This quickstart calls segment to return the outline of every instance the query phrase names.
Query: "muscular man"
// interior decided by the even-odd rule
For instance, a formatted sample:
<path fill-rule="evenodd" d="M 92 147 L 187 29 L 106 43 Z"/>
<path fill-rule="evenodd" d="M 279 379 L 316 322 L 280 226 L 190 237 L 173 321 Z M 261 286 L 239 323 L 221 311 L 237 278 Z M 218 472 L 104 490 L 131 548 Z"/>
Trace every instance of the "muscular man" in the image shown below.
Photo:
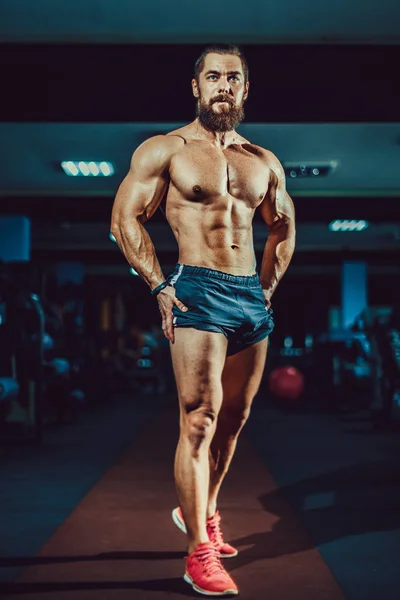
<path fill-rule="evenodd" d="M 243 106 L 249 92 L 248 67 L 242 52 L 235 46 L 213 46 L 205 49 L 196 63 L 192 89 L 197 102 L 197 118 L 191 123 L 164 136 L 159 135 L 145 141 L 133 154 L 130 170 L 120 186 L 113 207 L 111 230 L 129 263 L 147 283 L 158 300 L 164 334 L 169 339 L 180 405 L 180 433 L 175 462 L 175 479 L 179 505 L 173 512 L 173 520 L 188 536 L 188 553 L 184 578 L 198 592 L 211 595 L 238 594 L 237 586 L 221 564 L 220 557 L 236 556 L 237 550 L 223 541 L 217 504 L 218 493 L 231 461 L 239 434 L 249 415 L 252 401 L 259 387 L 265 363 L 268 337 L 273 327 L 270 303 L 272 294 L 290 262 L 295 246 L 294 206 L 285 188 L 285 176 L 281 164 L 271 152 L 251 143 L 235 131 L 243 117 Z M 143 225 L 153 214 L 166 197 L 166 217 L 179 244 L 179 260 L 174 272 L 166 279 L 158 262 L 153 244 Z M 268 228 L 268 237 L 264 251 L 260 274 L 257 274 L 252 234 L 252 221 L 257 206 Z"/>

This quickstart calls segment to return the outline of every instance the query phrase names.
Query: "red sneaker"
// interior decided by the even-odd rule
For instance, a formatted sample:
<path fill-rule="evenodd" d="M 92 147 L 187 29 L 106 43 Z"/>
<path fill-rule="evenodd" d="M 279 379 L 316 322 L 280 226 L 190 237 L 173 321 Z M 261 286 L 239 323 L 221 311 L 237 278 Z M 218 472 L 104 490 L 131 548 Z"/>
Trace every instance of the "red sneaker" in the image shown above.
<path fill-rule="evenodd" d="M 195 551 L 186 557 L 186 568 L 184 576 L 184 580 L 192 586 L 194 590 L 202 594 L 211 596 L 230 595 L 238 595 L 238 588 L 228 573 L 226 572 L 221 563 L 218 551 L 212 542 L 206 542 L 198 545 Z"/>
<path fill-rule="evenodd" d="M 224 541 L 222 532 L 220 528 L 221 517 L 218 510 L 212 517 L 207 519 L 206 524 L 208 535 L 211 542 L 212 542 L 219 552 L 221 557 L 226 558 L 234 557 L 238 555 L 238 550 L 229 544 Z"/>
<path fill-rule="evenodd" d="M 212 517 L 208 518 L 206 522 L 207 532 L 210 540 L 218 550 L 221 558 L 228 558 L 237 556 L 238 550 L 229 544 L 224 542 L 223 535 L 220 528 L 221 517 L 218 511 Z M 179 506 L 173 510 L 172 515 L 173 520 L 177 527 L 186 534 L 187 532 L 182 512 Z"/>

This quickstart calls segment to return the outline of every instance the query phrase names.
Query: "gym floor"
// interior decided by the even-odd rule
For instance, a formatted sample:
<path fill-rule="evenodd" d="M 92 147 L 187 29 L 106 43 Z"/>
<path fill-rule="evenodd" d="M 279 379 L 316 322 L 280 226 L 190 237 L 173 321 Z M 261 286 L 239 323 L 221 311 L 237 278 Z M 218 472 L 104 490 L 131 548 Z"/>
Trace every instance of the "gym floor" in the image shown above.
<path fill-rule="evenodd" d="M 46 432 L 44 447 L 1 446 L 0 494 L 0 593 L 14 599 L 147 599 L 199 597 L 182 579 L 186 549 L 184 536 L 171 521 L 171 510 L 177 505 L 173 477 L 173 460 L 178 433 L 178 410 L 174 396 L 161 399 L 148 396 L 141 398 L 120 397 L 111 405 L 86 414 L 76 423 Z M 226 539 L 240 548 L 238 557 L 223 562 L 238 583 L 242 599 L 301 600 L 397 600 L 400 596 L 400 570 L 397 563 L 400 544 L 400 436 L 398 432 L 372 432 L 365 424 L 331 415 L 285 411 L 264 404 L 259 395 L 240 440 L 235 458 L 222 490 L 219 505 Z"/>

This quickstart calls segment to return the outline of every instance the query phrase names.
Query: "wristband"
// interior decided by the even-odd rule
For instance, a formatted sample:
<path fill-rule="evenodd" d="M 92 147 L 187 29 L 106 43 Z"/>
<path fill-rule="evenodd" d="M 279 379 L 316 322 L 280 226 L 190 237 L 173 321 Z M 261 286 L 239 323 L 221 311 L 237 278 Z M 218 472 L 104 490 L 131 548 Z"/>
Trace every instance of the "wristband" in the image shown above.
<path fill-rule="evenodd" d="M 165 281 L 162 283 L 152 290 L 151 289 L 151 293 L 153 296 L 157 296 L 159 293 L 161 291 L 171 284 L 166 281 Z"/>

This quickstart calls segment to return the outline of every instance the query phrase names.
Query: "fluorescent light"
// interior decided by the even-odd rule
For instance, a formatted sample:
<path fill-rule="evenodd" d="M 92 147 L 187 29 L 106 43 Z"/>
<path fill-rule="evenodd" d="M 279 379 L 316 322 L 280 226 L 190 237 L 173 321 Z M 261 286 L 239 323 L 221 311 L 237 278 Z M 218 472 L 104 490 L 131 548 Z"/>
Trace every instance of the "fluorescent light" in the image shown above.
<path fill-rule="evenodd" d="M 300 179 L 307 178 L 312 178 L 328 176 L 333 171 L 337 168 L 338 164 L 337 161 L 330 161 L 326 163 L 313 163 L 315 162 L 308 163 L 284 162 L 283 165 L 284 170 L 287 177 Z"/>
<path fill-rule="evenodd" d="M 93 161 L 91 161 L 88 166 L 91 174 L 94 176 L 98 176 L 100 172 L 99 166 Z"/>
<path fill-rule="evenodd" d="M 362 220 L 333 220 L 329 225 L 329 229 L 334 232 L 352 232 L 356 231 L 359 232 L 365 230 L 369 225 L 368 221 Z"/>
<path fill-rule="evenodd" d="M 115 172 L 113 164 L 111 162 L 103 161 L 62 161 L 61 166 L 67 176 L 106 176 L 104 177 L 112 176 Z"/>
<path fill-rule="evenodd" d="M 104 161 L 102 162 L 101 162 L 99 166 L 100 170 L 104 176 L 109 176 L 113 174 L 114 173 L 114 169 L 112 164 Z"/>
<path fill-rule="evenodd" d="M 88 164 L 83 161 L 81 161 L 78 163 L 78 167 L 81 173 L 85 176 L 86 176 L 90 174 L 90 170 Z"/>
<path fill-rule="evenodd" d="M 63 169 L 66 174 L 72 176 L 76 176 L 79 174 L 79 170 L 74 162 L 70 161 L 62 161 L 61 165 Z"/>

